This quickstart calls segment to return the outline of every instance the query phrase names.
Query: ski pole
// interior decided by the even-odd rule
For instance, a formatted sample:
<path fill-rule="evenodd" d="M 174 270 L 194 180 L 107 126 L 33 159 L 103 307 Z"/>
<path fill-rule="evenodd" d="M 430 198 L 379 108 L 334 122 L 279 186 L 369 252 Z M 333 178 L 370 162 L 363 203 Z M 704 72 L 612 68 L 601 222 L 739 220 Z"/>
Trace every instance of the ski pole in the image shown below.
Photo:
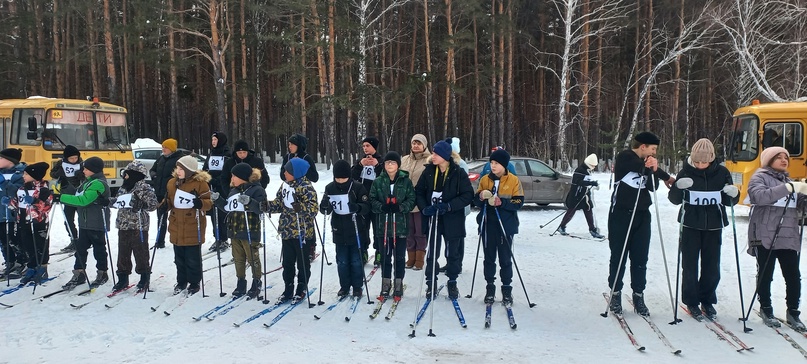
<path fill-rule="evenodd" d="M 325 250 L 324 239 L 326 226 L 325 225 L 325 218 L 323 218 L 323 228 L 322 232 L 320 232 L 320 228 L 315 218 L 314 221 L 317 234 L 318 237 L 322 246 L 322 254 L 327 265 L 332 265 L 332 262 L 329 261 L 327 254 Z M 321 293 L 321 288 L 320 290 L 320 295 Z"/>
<path fill-rule="evenodd" d="M 109 269 L 111 272 L 113 282 L 113 286 L 116 285 L 115 274 L 114 267 L 115 263 L 112 256 L 110 240 L 109 240 L 107 223 L 106 221 L 107 217 L 106 212 L 108 207 L 102 207 L 102 220 L 104 231 L 105 240 L 108 252 L 109 260 Z"/>
<path fill-rule="evenodd" d="M 310 295 L 308 294 L 309 274 L 306 268 L 304 253 L 304 233 L 300 219 L 299 212 L 295 212 L 299 238 L 299 253 L 301 268 L 305 284 L 305 294 L 308 301 L 309 308 L 313 308 L 315 305 L 311 303 Z"/>
<path fill-rule="evenodd" d="M 223 282 L 221 266 L 221 250 L 217 247 L 216 251 L 218 263 L 218 269 L 220 285 L 220 297 L 226 296 L 226 293 L 223 292 Z M 213 218 L 216 222 L 215 227 L 215 237 L 216 241 L 220 243 L 220 230 L 219 225 L 220 225 L 218 213 L 218 209 L 214 202 L 213 210 L 214 208 L 213 214 Z"/>
<path fill-rule="evenodd" d="M 357 246 L 357 253 L 361 261 L 362 250 L 362 246 L 358 226 L 357 228 L 356 213 L 352 213 L 352 219 L 356 236 Z M 364 274 L 362 272 L 362 277 L 365 288 L 366 294 L 368 300 L 367 304 L 372 304 L 375 302 L 370 300 L 370 295 L 367 280 Z"/>
<path fill-rule="evenodd" d="M 478 261 L 480 250 L 482 244 L 483 234 L 485 234 L 486 213 L 487 201 L 483 206 L 482 217 L 482 221 L 479 230 L 480 231 L 479 236 L 478 245 L 476 255 L 474 268 L 472 277 L 472 281 L 470 293 L 465 298 L 471 298 L 473 293 L 476 273 L 477 273 Z"/>
<path fill-rule="evenodd" d="M 379 248 L 383 249 L 383 253 L 381 261 L 382 281 L 386 273 L 387 275 L 385 262 L 386 260 L 386 251 L 388 235 L 389 215 L 391 214 L 387 213 L 385 214 L 384 229 L 383 244 Z M 379 299 L 383 299 L 380 296 Z"/>
<path fill-rule="evenodd" d="M 411 334 L 408 336 L 413 339 L 415 336 L 417 324 L 417 316 L 419 312 L 418 307 L 420 307 L 420 294 L 417 297 L 417 302 L 415 308 L 416 308 L 415 315 L 411 324 L 410 325 L 413 329 Z M 432 228 L 434 215 L 429 218 L 429 225 L 427 235 L 427 244 L 430 244 L 433 230 Z M 420 288 L 418 292 L 422 291 L 424 279 L 422 279 L 420 284 Z M 427 249 L 430 247 L 427 245 Z"/>
<path fill-rule="evenodd" d="M 265 214 L 261 212 L 262 235 L 263 245 L 262 250 L 263 248 L 263 271 L 267 273 L 267 267 L 266 246 L 268 243 L 266 237 L 266 233 Z M 264 286 L 264 299 L 262 302 L 263 304 L 267 304 L 271 301 L 268 300 L 268 295 L 266 282 L 262 281 L 262 285 Z M 219 267 L 220 276 L 221 278 L 221 267 Z"/>
<path fill-rule="evenodd" d="M 682 248 L 681 248 L 683 236 L 683 227 L 686 210 L 686 199 L 683 200 L 681 207 L 681 213 L 679 225 L 679 237 L 677 253 L 676 278 L 676 283 L 675 304 L 673 312 L 674 314 L 673 321 L 668 324 L 673 325 L 683 321 L 677 317 L 678 312 L 679 294 L 681 289 L 679 280 L 680 276 L 681 268 L 681 262 Z M 684 194 L 687 192 L 685 190 L 681 192 Z"/>
<path fill-rule="evenodd" d="M 434 217 L 434 222 L 433 226 L 434 232 L 432 236 L 434 239 L 434 248 L 429 252 L 432 256 L 431 267 L 431 276 L 432 288 L 429 299 L 433 300 L 437 292 L 436 281 L 436 275 L 438 268 L 436 267 L 437 263 L 437 255 L 439 255 L 440 249 L 438 242 L 440 241 L 440 237 L 438 234 L 437 225 L 439 222 L 438 214 L 436 211 Z M 434 313 L 434 305 L 430 305 L 430 323 L 428 337 L 434 337 L 436 336 L 433 331 Z"/>
<path fill-rule="evenodd" d="M 70 238 L 71 242 L 76 239 L 68 223 L 66 213 L 65 215 L 63 203 L 59 202 L 60 209 L 62 213 L 63 219 L 64 217 L 63 222 Z"/>
<path fill-rule="evenodd" d="M 661 218 L 659 211 L 659 206 L 657 194 L 657 187 L 656 178 L 652 178 L 653 184 L 653 198 L 656 214 L 656 218 L 658 230 L 659 240 L 662 253 L 662 257 L 664 265 L 668 288 L 669 295 L 673 312 L 676 313 L 676 301 L 674 300 L 670 277 L 666 255 L 666 250 L 664 246 L 664 242 L 662 233 Z"/>
<path fill-rule="evenodd" d="M 323 234 L 319 235 L 324 259 L 321 260 L 320 282 L 319 293 L 319 299 L 317 303 L 318 305 L 322 305 L 325 303 L 322 299 L 322 290 L 324 270 L 324 262 L 327 257 L 325 253 L 324 232 L 327 227 L 327 223 L 326 221 L 327 215 L 323 215 Z M 319 233 L 319 228 L 316 224 L 317 230 L 318 235 Z M 316 219 L 315 220 L 316 223 Z"/>
<path fill-rule="evenodd" d="M 586 195 L 590 190 L 590 186 L 586 186 L 586 192 L 583 197 L 577 202 L 571 210 L 567 210 L 563 212 L 559 215 L 551 220 L 546 224 L 541 226 L 541 229 L 542 227 L 547 225 L 552 221 L 556 219 L 560 216 L 566 214 L 570 212 L 576 212 L 577 208 L 582 201 L 586 199 Z M 557 229 L 551 233 L 550 236 L 554 236 L 555 233 L 557 233 L 558 229 Z"/>
<path fill-rule="evenodd" d="M 6 254 L 5 256 L 8 260 L 6 268 L 12 267 L 13 268 L 16 263 L 11 257 L 10 252 L 11 254 L 11 243 L 9 238 L 11 229 L 9 225 L 11 222 L 10 218 L 11 212 L 10 207 L 6 204 L 6 213 L 7 221 L 5 222 L 6 226 L 6 233 L 4 238 L 5 242 Z M 7 287 L 10 287 L 10 280 L 7 274 L 4 277 L 7 283 Z M 10 273 L 10 270 L 6 273 Z"/>
<path fill-rule="evenodd" d="M 539 225 L 539 228 L 543 229 L 542 228 L 548 225 L 558 218 L 566 214 L 568 212 L 564 210 L 559 214 L 554 217 L 550 220 L 544 224 Z"/>
<path fill-rule="evenodd" d="M 498 208 L 494 207 L 497 217 L 502 233 L 506 240 L 505 242 L 508 249 L 515 268 L 520 281 L 528 303 L 529 307 L 532 308 L 536 306 L 536 303 L 532 303 L 528 295 L 524 282 L 517 264 L 517 262 L 513 253 L 513 240 L 511 236 L 507 234 L 504 227 L 499 213 Z"/>
<path fill-rule="evenodd" d="M 196 209 L 195 217 L 197 225 L 197 237 L 199 257 L 199 267 L 201 274 L 201 286 L 202 298 L 207 297 L 205 294 L 204 273 L 204 269 L 202 259 L 202 253 L 201 248 L 202 244 L 201 231 L 200 219 L 199 214 L 200 216 L 200 210 Z"/>
<path fill-rule="evenodd" d="M 254 255 L 258 252 L 253 252 L 252 247 L 252 243 L 251 234 L 249 226 L 248 212 L 246 210 L 247 206 L 244 206 L 245 210 L 244 209 L 245 226 L 247 227 L 248 241 L 248 260 L 250 267 L 250 272 L 253 272 L 254 269 L 256 269 L 255 263 L 255 259 Z M 263 279 L 263 272 L 262 271 L 259 275 L 262 286 L 264 284 Z M 258 298 L 256 295 L 256 301 Z M 265 295 L 263 299 L 266 299 Z M 254 278 L 254 272 L 253 275 Z"/>
<path fill-rule="evenodd" d="M 155 244 L 152 248 L 153 252 L 149 266 L 149 274 L 151 275 L 153 271 L 153 267 L 156 255 L 157 248 L 157 244 L 155 240 Z M 158 218 L 157 225 L 157 237 L 159 238 L 162 228 L 162 222 L 167 214 L 165 214 L 160 218 Z M 143 289 L 144 293 L 143 295 L 143 299 L 147 299 L 147 294 L 150 288 L 150 283 L 147 283 Z"/>
<path fill-rule="evenodd" d="M 736 267 L 737 267 L 738 283 L 738 287 L 740 292 L 739 299 L 740 297 L 741 309 L 742 317 L 745 318 L 745 307 L 743 295 L 742 282 L 739 259 L 738 241 L 737 237 L 734 207 L 733 203 L 730 208 L 731 214 L 734 246 Z M 753 330 L 753 329 L 747 327 L 747 320 L 741 319 L 743 323 L 744 328 L 744 332 L 749 332 Z M 802 233 L 803 231 L 803 223 L 802 225 Z"/>

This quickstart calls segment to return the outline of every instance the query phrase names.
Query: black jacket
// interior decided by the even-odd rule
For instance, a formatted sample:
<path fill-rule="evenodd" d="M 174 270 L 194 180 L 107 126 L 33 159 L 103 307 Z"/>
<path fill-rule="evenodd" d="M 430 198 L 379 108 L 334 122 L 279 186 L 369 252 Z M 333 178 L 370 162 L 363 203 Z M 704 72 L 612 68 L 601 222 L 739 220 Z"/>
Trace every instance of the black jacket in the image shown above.
<path fill-rule="evenodd" d="M 357 241 L 356 228 L 358 228 L 359 237 L 363 243 L 369 241 L 368 229 L 365 227 L 370 223 L 367 216 L 371 209 L 367 190 L 365 190 L 362 184 L 352 180 L 348 180 L 348 182 L 339 184 L 334 181 L 325 186 L 325 193 L 320 204 L 320 212 L 326 214 L 329 210 L 330 204 L 335 201 L 330 201 L 330 196 L 347 195 L 348 201 L 357 204 L 360 209 L 356 213 L 356 225 L 354 228 L 353 217 L 354 214 L 342 215 L 333 212 L 330 216 L 334 243 L 352 245 L 357 247 Z"/>
<path fill-rule="evenodd" d="M 222 193 L 224 190 L 221 185 L 221 176 L 228 161 L 231 159 L 232 153 L 227 145 L 219 139 L 219 143 L 217 147 L 212 149 L 203 166 L 203 170 L 208 172 L 211 176 L 210 186 L 212 191 Z M 224 162 L 220 162 L 220 158 L 214 158 L 213 164 L 224 163 L 219 167 L 213 165 L 211 169 L 211 157 L 222 157 Z"/>
<path fill-rule="evenodd" d="M 361 165 L 361 158 L 351 167 L 351 178 L 356 181 L 362 183 L 366 191 L 369 191 L 373 183 L 374 179 L 369 179 L 363 178 L 362 174 L 365 167 Z M 377 153 L 371 156 L 378 160 L 378 164 L 374 168 L 376 178 L 383 173 L 387 173 L 384 170 L 384 158 L 379 154 Z"/>
<path fill-rule="evenodd" d="M 153 165 L 149 172 L 151 178 L 151 182 L 158 200 L 162 200 L 167 195 L 167 183 L 172 178 L 178 159 L 185 155 L 184 151 L 178 150 L 166 156 L 164 155 L 160 155 Z"/>
<path fill-rule="evenodd" d="M 305 176 L 313 183 L 319 181 L 319 175 L 314 160 L 306 151 L 307 145 L 307 139 L 302 134 L 295 134 L 292 136 L 295 140 L 298 148 L 296 153 L 287 153 L 283 157 L 280 169 L 280 176 L 281 180 L 285 180 L 284 176 L 286 163 L 291 159 L 295 157 L 303 159 L 308 162 L 310 166 Z"/>
<path fill-rule="evenodd" d="M 231 177 L 232 177 L 231 170 L 236 164 L 244 162 L 257 169 L 261 172 L 260 184 L 265 190 L 270 180 L 268 173 L 262 159 L 256 156 L 254 151 L 250 150 L 247 155 L 243 160 L 237 157 L 237 152 L 231 152 L 231 158 L 226 162 L 223 170 L 219 178 L 222 192 L 229 194 Z"/>
<path fill-rule="evenodd" d="M 732 198 L 721 191 L 725 186 L 733 183 L 730 173 L 727 168 L 716 163 L 711 163 L 705 170 L 699 170 L 686 162 L 677 177 L 679 180 L 687 177 L 693 179 L 693 185 L 687 190 L 682 190 L 674 185 L 670 190 L 668 196 L 669 201 L 677 205 L 687 202 L 679 211 L 678 220 L 679 224 L 683 215 L 683 226 L 699 230 L 719 230 L 728 225 L 728 221 L 725 206 L 732 206 L 738 202 L 739 196 Z M 719 192 L 720 200 L 715 204 L 698 205 L 689 203 L 691 198 L 695 200 L 696 196 L 691 196 L 690 191 L 710 191 Z"/>
<path fill-rule="evenodd" d="M 670 176 L 664 171 L 659 168 L 655 173 L 645 167 L 645 162 L 633 150 L 629 149 L 621 152 L 616 156 L 614 166 L 614 188 L 612 193 L 611 202 L 612 209 L 617 209 L 632 210 L 636 206 L 637 211 L 648 211 L 652 201 L 650 194 L 660 182 L 659 179 L 667 181 Z"/>
<path fill-rule="evenodd" d="M 443 183 L 435 183 L 435 175 L 439 171 L 438 166 L 432 164 L 426 165 L 415 189 L 417 207 L 422 211 L 432 204 L 432 193 L 442 191 L 442 201 L 449 204 L 451 210 L 438 218 L 438 231 L 443 233 L 446 239 L 457 239 L 466 237 L 464 208 L 470 204 L 474 195 L 474 191 L 467 173 L 451 159 Z M 430 220 L 429 216 L 424 216 L 424 220 Z"/>
<path fill-rule="evenodd" d="M 56 179 L 59 186 L 59 190 L 60 194 L 67 194 L 74 195 L 77 191 L 78 188 L 86 179 L 83 172 L 83 161 L 80 156 L 76 164 L 79 165 L 78 170 L 74 171 L 73 177 L 67 177 L 63 167 L 64 159 L 57 161 L 50 171 L 50 177 Z"/>
<path fill-rule="evenodd" d="M 586 179 L 590 176 L 589 170 L 585 164 L 581 164 L 573 173 L 571 187 L 565 199 L 565 205 L 567 209 L 586 210 L 590 210 L 593 206 L 591 196 L 590 187 L 597 185 L 599 184 L 595 181 Z"/>

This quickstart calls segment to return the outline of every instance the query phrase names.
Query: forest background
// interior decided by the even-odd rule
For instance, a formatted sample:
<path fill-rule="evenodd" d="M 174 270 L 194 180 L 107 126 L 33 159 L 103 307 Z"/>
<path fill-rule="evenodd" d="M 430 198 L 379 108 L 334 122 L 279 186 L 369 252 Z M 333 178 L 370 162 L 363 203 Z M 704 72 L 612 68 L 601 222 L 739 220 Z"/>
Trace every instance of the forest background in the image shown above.
<path fill-rule="evenodd" d="M 670 162 L 681 158 L 697 138 L 710 137 L 723 155 L 732 130 L 732 111 L 757 99 L 767 103 L 807 99 L 807 0 L 142 0 L 7 0 L 0 3 L 0 98 L 23 98 L 35 95 L 83 99 L 89 96 L 128 107 L 131 137 L 178 138 L 181 147 L 205 151 L 213 130 L 224 130 L 232 140 L 244 139 L 271 158 L 285 151 L 288 136 L 299 131 L 310 139 L 308 151 L 321 163 L 354 156 L 364 135 L 376 135 L 383 141 L 380 150 L 408 151 L 410 136 L 423 132 L 431 143 L 452 135 L 462 139 L 463 158 L 485 157 L 493 145 L 504 145 L 511 153 L 555 161 L 563 169 L 591 152 L 609 158 L 637 131 L 650 130 L 662 137 L 661 156 Z"/>

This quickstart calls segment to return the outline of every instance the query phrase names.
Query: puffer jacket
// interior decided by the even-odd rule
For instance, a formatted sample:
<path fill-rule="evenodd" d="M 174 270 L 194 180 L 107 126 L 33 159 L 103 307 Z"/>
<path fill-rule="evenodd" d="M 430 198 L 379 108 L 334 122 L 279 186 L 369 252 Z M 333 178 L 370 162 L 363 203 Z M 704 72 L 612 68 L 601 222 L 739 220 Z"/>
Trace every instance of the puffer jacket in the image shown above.
<path fill-rule="evenodd" d="M 289 182 L 284 182 L 279 189 L 274 200 L 268 201 L 266 207 L 263 211 L 267 213 L 280 213 L 279 223 L 278 227 L 281 238 L 285 240 L 298 239 L 302 230 L 305 239 L 313 239 L 315 236 L 314 229 L 315 219 L 318 212 L 317 195 L 316 191 L 313 186 L 307 178 L 303 176 L 294 176 L 297 178 Z M 286 207 L 283 200 L 285 186 L 293 190 L 292 198 L 301 204 L 303 210 L 297 213 L 290 207 Z M 299 215 L 299 228 L 297 218 Z"/>
<path fill-rule="evenodd" d="M 674 183 L 669 192 L 668 198 L 673 204 L 682 205 L 677 220 L 680 224 L 683 215 L 683 226 L 699 230 L 719 230 L 728 225 L 728 220 L 725 206 L 733 206 L 738 202 L 739 196 L 732 198 L 721 191 L 725 186 L 733 184 L 730 173 L 727 168 L 716 163 L 711 163 L 706 169 L 700 170 L 686 162 L 676 179 L 689 178 L 693 179 L 693 184 L 688 190 L 681 190 Z M 718 192 L 721 198 L 716 204 L 689 204 L 690 197 L 697 198 L 696 196 L 690 196 L 692 192 L 705 192 L 703 191 Z"/>
<path fill-rule="evenodd" d="M 230 192 L 227 198 L 220 198 L 216 200 L 215 204 L 217 208 L 227 214 L 228 237 L 233 239 L 250 240 L 254 242 L 261 240 L 261 203 L 265 203 L 267 199 L 266 191 L 260 186 L 261 172 L 257 169 L 253 169 L 248 182 L 234 187 L 230 187 Z M 244 206 L 244 211 L 228 211 L 227 208 L 231 198 L 240 195 L 248 195 L 251 199 L 250 203 Z M 245 219 L 245 215 L 247 216 L 248 224 L 248 228 Z"/>
<path fill-rule="evenodd" d="M 167 204 L 170 211 L 168 219 L 168 231 L 170 235 L 170 242 L 175 245 L 180 246 L 192 246 L 199 245 L 203 242 L 206 229 L 206 219 L 204 213 L 212 207 L 212 202 L 210 199 L 210 191 L 208 183 L 211 178 L 207 172 L 199 171 L 184 179 L 178 179 L 175 172 L 172 179 L 168 181 L 167 188 L 167 195 L 163 203 Z M 198 210 L 193 208 L 181 209 L 174 207 L 174 200 L 178 190 L 191 194 L 201 199 L 202 203 L 202 207 Z"/>
<path fill-rule="evenodd" d="M 308 141 L 306 137 L 300 134 L 294 134 L 289 138 L 290 142 L 292 139 L 295 145 L 296 144 L 298 148 L 296 153 L 287 153 L 283 157 L 280 169 L 280 176 L 281 180 L 284 180 L 285 166 L 289 160 L 296 157 L 304 160 L 309 163 L 310 167 L 307 172 L 306 176 L 310 182 L 315 183 L 319 181 L 319 175 L 314 161 L 310 154 L 308 154 L 306 150 Z"/>
<path fill-rule="evenodd" d="M 416 186 L 422 173 L 425 169 L 426 165 L 430 161 L 431 153 L 425 148 L 423 153 L 413 153 L 411 152 L 402 158 L 400 169 L 409 173 L 409 177 L 415 187 Z M 412 212 L 419 212 L 417 205 L 413 208 Z"/>
<path fill-rule="evenodd" d="M 52 194 L 44 199 L 40 199 L 40 189 L 45 188 L 46 190 L 49 186 L 47 181 L 37 181 L 36 180 L 24 184 L 21 191 L 25 191 L 23 195 L 33 197 L 33 202 L 29 205 L 25 204 L 21 204 L 20 198 L 10 200 L 12 204 L 18 211 L 18 216 L 20 221 L 27 222 L 31 220 L 37 223 L 48 222 L 49 212 L 51 211 L 53 198 Z"/>
<path fill-rule="evenodd" d="M 88 230 L 99 231 L 105 231 L 104 226 L 108 232 L 110 228 L 110 214 L 108 208 L 110 193 L 110 189 L 103 172 L 92 174 L 78 189 L 76 195 L 62 195 L 60 201 L 64 204 L 78 207 L 79 223 L 79 228 Z"/>
<path fill-rule="evenodd" d="M 0 196 L 4 196 L 9 197 L 9 201 L 17 199 L 17 191 L 24 184 L 23 173 L 26 166 L 24 163 L 20 163 L 11 168 L 0 170 L 0 174 L 2 174 L 4 180 L 0 184 Z M 15 209 L 4 208 L 6 206 L 0 206 L 0 222 L 16 221 L 17 218 Z"/>
<path fill-rule="evenodd" d="M 409 173 L 399 169 L 393 183 L 386 172 L 376 178 L 372 185 L 369 198 L 372 207 L 374 230 L 377 236 L 382 236 L 385 230 L 389 233 L 394 232 L 397 237 L 406 237 L 408 233 L 408 214 L 416 204 L 414 188 L 411 181 L 408 177 Z M 393 193 L 401 212 L 394 214 L 394 221 L 389 218 L 388 214 L 382 212 L 381 207 L 386 204 L 386 200 L 390 193 L 390 185 L 394 183 Z M 385 227 L 385 222 L 389 224 Z"/>
<path fill-rule="evenodd" d="M 130 190 L 127 190 L 127 183 L 118 189 L 116 197 L 110 207 L 119 209 L 116 219 L 116 227 L 120 230 L 137 230 L 148 231 L 150 223 L 149 212 L 157 209 L 158 201 L 153 187 L 144 180 L 138 180 Z M 140 161 L 134 161 L 129 163 L 126 168 L 127 171 L 135 171 L 145 176 L 148 172 Z M 128 194 L 132 195 L 128 206 L 123 204 L 121 197 Z"/>
<path fill-rule="evenodd" d="M 360 241 L 368 241 L 369 237 L 369 231 L 365 228 L 369 222 L 367 216 L 371 209 L 368 194 L 361 183 L 349 179 L 347 182 L 343 183 L 332 182 L 326 185 L 324 195 L 320 204 L 320 212 L 326 214 L 333 209 L 331 205 L 331 196 L 346 195 L 349 203 L 354 203 L 358 205 L 358 211 L 355 213 L 356 217 L 356 224 L 354 227 L 353 214 L 341 215 L 335 212 L 331 213 L 331 222 L 332 232 L 334 237 L 333 241 L 338 244 L 356 245 L 356 230 L 358 230 Z"/>
<path fill-rule="evenodd" d="M 76 193 L 77 189 L 86 179 L 83 172 L 84 167 L 82 163 L 83 161 L 80 156 L 75 165 L 78 165 L 78 169 L 71 168 L 72 177 L 67 177 L 65 169 L 65 164 L 70 164 L 62 159 L 57 161 L 49 173 L 51 178 L 56 179 L 58 188 L 60 194 L 69 194 L 73 195 Z"/>
<path fill-rule="evenodd" d="M 523 205 L 524 201 L 524 193 L 523 188 L 517 176 L 508 172 L 498 177 L 492 172 L 481 177 L 477 190 L 472 200 L 473 204 L 481 209 L 476 218 L 481 233 L 482 222 L 487 213 L 487 219 L 484 228 L 500 229 L 498 219 L 501 218 L 501 224 L 508 235 L 513 235 L 518 233 L 520 224 L 517 212 Z M 479 195 L 484 189 L 493 192 L 495 188 L 495 180 L 499 180 L 499 184 L 498 191 L 493 195 L 498 195 L 502 203 L 499 207 L 494 207 L 489 205 L 487 200 L 480 200 Z"/>
<path fill-rule="evenodd" d="M 807 202 L 805 195 L 791 194 L 787 189 L 786 184 L 791 181 L 787 172 L 779 172 L 769 167 L 764 167 L 757 170 L 749 180 L 747 191 L 752 208 L 749 217 L 748 233 L 749 247 L 747 252 L 751 255 L 756 255 L 755 246 L 760 244 L 770 250 L 773 243 L 774 234 L 777 236 L 773 250 L 790 250 L 801 251 L 801 241 L 799 232 L 798 215 Z M 788 203 L 787 208 L 783 207 L 786 200 Z M 774 206 L 778 201 L 781 206 Z"/>
<path fill-rule="evenodd" d="M 432 195 L 434 191 L 442 191 L 442 202 L 449 204 L 450 210 L 443 215 L 438 216 L 438 230 L 442 232 L 446 239 L 457 239 L 466 237 L 465 220 L 465 207 L 471 203 L 474 193 L 470 180 L 467 174 L 459 165 L 458 155 L 454 154 L 454 159 L 449 160 L 449 164 L 441 187 L 436 185 L 439 167 L 433 164 L 427 165 L 415 189 L 416 201 L 421 211 L 432 204 Z M 429 218 L 424 216 L 424 220 Z"/>

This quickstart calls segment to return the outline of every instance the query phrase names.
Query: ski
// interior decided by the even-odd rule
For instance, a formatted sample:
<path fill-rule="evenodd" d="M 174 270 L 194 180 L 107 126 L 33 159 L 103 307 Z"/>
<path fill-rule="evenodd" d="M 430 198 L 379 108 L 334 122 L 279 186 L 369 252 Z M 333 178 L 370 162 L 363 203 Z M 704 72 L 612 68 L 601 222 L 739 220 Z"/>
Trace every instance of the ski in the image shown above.
<path fill-rule="evenodd" d="M 644 319 L 644 320 L 656 334 L 663 344 L 670 350 L 672 354 L 677 355 L 681 354 L 681 350 L 676 348 L 672 344 L 669 340 L 662 332 L 649 316 L 638 315 Z M 627 300 L 629 304 L 633 307 L 635 307 L 632 298 L 628 297 Z"/>
<path fill-rule="evenodd" d="M 175 305 L 171 306 L 163 311 L 166 316 L 170 316 L 173 312 L 173 311 L 182 306 L 186 302 L 188 298 L 192 296 L 194 294 L 190 294 L 187 290 L 184 290 L 180 295 L 180 296 Z"/>
<path fill-rule="evenodd" d="M 779 327 L 774 327 L 768 326 L 772 329 L 784 339 L 795 349 L 799 351 L 803 356 L 803 357 L 807 358 L 807 351 L 791 337 L 786 333 Z M 755 308 L 754 312 L 761 317 L 759 311 Z"/>
<path fill-rule="evenodd" d="M 373 268 L 368 274 L 365 278 L 365 280 L 368 284 L 374 275 L 379 269 L 379 267 L 375 266 L 377 267 L 373 267 Z M 368 293 L 369 295 L 369 292 Z"/>
<path fill-rule="evenodd" d="M 379 314 L 382 309 L 383 304 L 386 302 L 387 298 L 383 296 L 378 296 L 377 299 L 377 303 L 373 311 L 372 312 L 369 316 L 371 319 L 375 319 Z M 346 320 L 348 320 L 349 322 L 349 320 L 346 316 Z"/>
<path fill-rule="evenodd" d="M 243 303 L 251 299 L 245 295 L 235 300 L 227 306 L 207 316 L 206 318 L 211 321 L 215 319 L 216 317 L 225 315 Z M 258 300 L 261 300 L 261 297 L 258 297 Z"/>
<path fill-rule="evenodd" d="M 230 260 L 222 264 L 221 265 L 220 267 L 223 268 L 227 266 L 235 264 L 234 263 L 234 259 L 231 258 Z M 204 269 L 203 272 L 206 272 L 219 268 L 219 266 L 217 265 L 212 267 Z"/>
<path fill-rule="evenodd" d="M 777 320 L 791 328 L 794 331 L 800 334 L 806 338 L 807 338 L 807 331 L 800 331 L 796 329 L 785 320 L 778 317 L 777 318 L 776 316 Z"/>
<path fill-rule="evenodd" d="M 264 323 L 263 325 L 266 329 L 271 327 L 284 317 L 292 310 L 298 306 L 305 300 L 302 298 L 298 300 L 293 300 L 289 306 L 287 307 L 268 323 Z M 313 294 L 316 288 L 311 288 L 308 293 L 309 296 Z M 357 303 L 359 300 L 357 297 L 355 300 Z"/>
<path fill-rule="evenodd" d="M 52 262 L 51 264 L 56 262 L 60 262 L 71 258 L 74 256 L 75 252 L 70 252 L 70 253 L 66 255 L 63 257 L 61 257 Z"/>
<path fill-rule="evenodd" d="M 0 291 L 0 297 L 11 294 L 26 287 L 30 287 L 34 285 L 30 282 L 24 285 L 19 285 Z M 53 280 L 59 276 L 57 274 L 56 276 L 50 277 L 44 280 L 43 283 L 49 282 L 49 281 Z"/>
<path fill-rule="evenodd" d="M 290 301 L 285 301 L 283 302 L 278 302 L 267 308 L 253 315 L 246 319 L 245 319 L 238 323 L 232 323 L 236 327 L 240 327 L 245 324 L 250 322 L 264 315 L 269 313 L 282 306 Z"/>
<path fill-rule="evenodd" d="M 80 304 L 75 304 L 71 303 L 70 306 L 77 309 L 80 309 L 88 305 L 93 302 L 100 300 L 104 298 L 104 296 L 99 296 L 94 298 L 93 298 L 88 301 L 85 302 Z M 107 298 L 111 298 L 114 297 L 120 293 L 126 291 L 135 286 L 135 284 L 131 284 L 121 290 L 111 292 L 110 294 L 106 295 Z"/>
<path fill-rule="evenodd" d="M 386 316 L 385 315 L 385 320 L 391 320 L 395 312 L 400 301 L 400 299 L 396 300 L 393 296 L 393 302 Z M 402 291 L 406 291 L 407 285 L 403 285 L 402 290 Z"/>
<path fill-rule="evenodd" d="M 423 305 L 417 315 L 416 318 L 415 322 L 410 324 L 411 329 L 416 327 L 416 326 L 425 314 L 426 311 L 428 307 L 432 300 L 430 297 L 427 297 Z M 437 296 L 444 287 L 446 285 L 442 284 L 444 285 L 439 286 L 437 291 L 434 294 L 435 298 Z"/>
<path fill-rule="evenodd" d="M 727 335 L 739 345 L 743 350 L 747 350 L 749 351 L 755 348 L 746 344 L 733 332 L 729 330 L 719 322 L 717 320 L 704 315 L 704 317 Z"/>
<path fill-rule="evenodd" d="M 140 295 L 144 293 L 143 289 L 138 289 L 131 294 L 127 295 L 118 295 L 109 299 L 111 300 L 104 304 L 106 308 L 110 309 L 116 306 L 126 298 L 129 297 L 135 297 Z M 162 274 L 153 281 L 149 283 L 149 287 L 153 282 L 155 282 L 165 277 Z M 151 292 L 153 291 L 148 291 Z"/>
<path fill-rule="evenodd" d="M 728 335 L 721 330 L 715 325 L 710 321 L 708 321 L 704 315 L 694 316 L 688 309 L 685 305 L 679 306 L 688 314 L 694 318 L 697 321 L 702 323 L 710 330 L 716 335 L 719 340 L 727 342 L 733 348 L 738 352 L 745 350 L 729 338 Z"/>
<path fill-rule="evenodd" d="M 455 311 L 460 324 L 462 328 L 467 328 L 466 320 L 465 319 L 460 307 L 457 299 L 451 299 L 451 301 Z"/>
<path fill-rule="evenodd" d="M 246 296 L 242 296 L 238 297 L 233 297 L 224 303 L 213 308 L 200 315 L 192 317 L 196 321 L 201 321 L 202 318 L 207 318 L 219 310 L 231 304 L 235 301 L 243 298 Z"/>
<path fill-rule="evenodd" d="M 180 300 L 179 299 L 181 295 L 186 295 L 187 291 L 188 290 L 184 289 L 179 292 L 175 294 L 173 294 L 167 297 L 161 302 L 154 306 L 151 306 L 150 308 L 152 312 L 156 312 L 159 308 L 159 307 L 163 305 L 167 302 L 171 303 L 170 301 L 176 300 Z"/>
<path fill-rule="evenodd" d="M 348 311 L 345 317 L 345 321 L 349 322 L 356 311 L 358 306 L 361 299 L 358 297 L 354 296 L 350 306 L 349 305 Z"/>
<path fill-rule="evenodd" d="M 512 310 L 512 303 L 506 304 L 502 303 L 505 308 L 508 317 L 508 321 L 511 329 L 515 330 L 517 327 L 514 316 Z"/>
<path fill-rule="evenodd" d="M 612 316 L 617 320 L 620 326 L 625 333 L 628 337 L 631 343 L 636 349 L 640 351 L 644 351 L 645 347 L 638 343 L 637 339 L 636 339 L 634 334 L 630 328 L 627 322 L 624 318 L 622 314 L 618 314 L 611 312 Z M 609 301 L 609 292 L 603 292 L 603 296 L 608 303 Z"/>
<path fill-rule="evenodd" d="M 490 328 L 492 319 L 492 309 L 493 303 L 486 303 L 485 320 L 485 328 Z"/>
<path fill-rule="evenodd" d="M 346 302 L 348 297 L 350 297 L 348 294 L 337 299 L 337 301 L 330 305 L 326 308 L 320 313 L 314 315 L 314 318 L 318 320 L 322 318 L 323 315 L 328 312 L 332 311 L 339 305 L 344 302 Z"/>

